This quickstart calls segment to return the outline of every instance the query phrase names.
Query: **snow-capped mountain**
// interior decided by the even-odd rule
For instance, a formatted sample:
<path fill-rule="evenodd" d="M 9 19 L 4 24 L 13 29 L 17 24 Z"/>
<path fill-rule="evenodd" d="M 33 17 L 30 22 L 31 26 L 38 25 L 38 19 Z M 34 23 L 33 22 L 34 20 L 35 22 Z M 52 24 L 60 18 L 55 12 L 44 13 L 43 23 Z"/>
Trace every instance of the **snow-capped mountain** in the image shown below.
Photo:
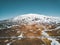
<path fill-rule="evenodd" d="M 25 15 L 21 15 L 11 19 L 9 20 L 13 22 L 24 23 L 29 23 L 27 24 L 32 23 L 36 23 L 34 22 L 43 23 L 57 23 L 55 24 L 60 23 L 60 21 L 59 17 L 55 17 L 42 15 L 38 14 L 23 14 Z"/>
<path fill-rule="evenodd" d="M 59 24 L 60 22 L 60 21 L 59 17 L 48 16 L 37 14 L 26 14 L 18 16 L 17 16 L 7 20 L 0 21 L 0 25 L 1 24 L 6 27 L 7 25 L 7 27 L 10 26 L 20 24 L 35 24 L 33 23 L 41 24 L 39 23 L 48 24 Z"/>
<path fill-rule="evenodd" d="M 4 39 L 6 36 L 7 38 L 11 38 L 12 40 L 12 41 L 8 39 L 6 40 L 6 39 L 3 42 L 1 41 L 3 45 L 3 42 L 6 43 L 7 45 L 13 44 L 14 45 L 14 42 L 16 41 L 16 45 L 18 43 L 18 40 L 21 40 L 21 39 L 26 37 L 26 38 L 32 38 L 33 39 L 33 38 L 39 38 L 39 40 L 41 39 L 44 42 L 44 45 L 46 44 L 47 45 L 49 44 L 47 42 L 49 41 L 50 45 L 60 45 L 60 42 L 57 42 L 60 41 L 60 38 L 57 38 L 57 36 L 60 36 L 60 19 L 59 19 L 60 17 L 46 16 L 45 15 L 40 15 L 40 14 L 24 14 L 24 15 L 20 15 L 21 16 L 14 17 L 10 19 L 4 20 L 3 21 L 0 21 L 0 39 L 2 36 Z M 13 40 L 14 39 L 17 38 L 18 40 Z M 52 36 L 54 36 L 53 38 Z M 57 41 L 57 39 L 59 40 Z M 51 43 L 50 41 L 52 41 Z M 46 40 L 43 39 L 46 39 Z M 19 43 L 20 44 L 20 42 Z M 8 41 L 7 40 L 8 40 Z M 46 41 L 47 40 L 47 41 Z M 44 41 L 45 41 L 45 42 Z M 5 45 L 5 44 L 4 45 Z"/>

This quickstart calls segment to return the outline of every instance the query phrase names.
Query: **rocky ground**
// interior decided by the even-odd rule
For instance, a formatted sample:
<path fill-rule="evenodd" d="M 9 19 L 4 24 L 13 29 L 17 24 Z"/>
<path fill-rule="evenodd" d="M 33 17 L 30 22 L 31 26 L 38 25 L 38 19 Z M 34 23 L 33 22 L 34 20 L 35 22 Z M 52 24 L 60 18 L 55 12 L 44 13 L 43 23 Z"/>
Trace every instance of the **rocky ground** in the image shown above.
<path fill-rule="evenodd" d="M 54 25 L 45 25 L 39 24 L 41 25 L 35 24 L 31 25 L 26 25 L 14 26 L 10 27 L 12 28 L 1 29 L 0 32 L 0 45 L 51 45 L 52 40 L 47 39 L 50 37 L 48 36 L 50 36 L 54 38 L 56 38 L 56 39 L 60 44 L 60 36 L 59 38 L 60 34 L 60 28 L 56 29 L 57 27 Z M 45 33 L 42 34 L 43 31 L 45 31 Z M 46 36 L 45 34 L 46 33 Z"/>

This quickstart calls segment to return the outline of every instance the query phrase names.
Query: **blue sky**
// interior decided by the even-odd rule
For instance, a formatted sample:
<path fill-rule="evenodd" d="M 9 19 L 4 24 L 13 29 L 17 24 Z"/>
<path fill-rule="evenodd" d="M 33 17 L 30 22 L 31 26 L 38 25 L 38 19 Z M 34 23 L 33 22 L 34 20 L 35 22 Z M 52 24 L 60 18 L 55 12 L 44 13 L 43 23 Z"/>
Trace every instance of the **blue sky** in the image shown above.
<path fill-rule="evenodd" d="M 56 16 L 60 17 L 60 0 L 0 0 L 0 20 L 3 20 L 11 18 L 19 15 L 31 13 L 36 14 L 42 14 L 50 16 Z"/>

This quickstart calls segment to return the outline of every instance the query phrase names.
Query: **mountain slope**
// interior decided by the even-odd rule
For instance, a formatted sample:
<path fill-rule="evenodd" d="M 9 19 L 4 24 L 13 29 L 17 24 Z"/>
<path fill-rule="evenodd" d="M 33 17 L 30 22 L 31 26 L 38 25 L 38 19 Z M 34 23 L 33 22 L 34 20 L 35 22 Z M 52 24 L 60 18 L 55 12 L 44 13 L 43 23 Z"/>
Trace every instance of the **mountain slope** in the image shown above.
<path fill-rule="evenodd" d="M 28 45 L 31 44 L 31 45 L 34 44 L 37 45 L 37 44 L 40 45 L 40 43 L 39 43 L 40 41 L 41 42 L 41 45 L 56 45 L 54 44 L 59 45 L 60 45 L 60 38 L 57 36 L 60 36 L 60 21 L 59 17 L 55 17 L 42 15 L 38 14 L 26 14 L 22 15 L 15 17 L 12 18 L 7 20 L 0 21 L 0 39 L 1 45 L 6 45 L 4 44 L 9 45 L 11 45 L 9 44 L 15 45 L 16 42 L 17 45 L 20 44 L 22 45 L 21 41 L 23 40 L 23 43 L 26 43 L 23 45 L 28 44 L 25 42 L 29 42 Z M 39 42 L 35 44 L 35 42 L 36 40 L 37 42 L 38 40 Z M 1 39 L 1 37 L 2 37 L 2 38 Z M 7 37 L 7 38 L 6 39 L 6 37 Z M 3 39 L 3 40 L 2 41 L 2 39 Z M 28 39 L 28 40 L 27 41 L 27 39 Z M 58 40 L 57 41 L 57 39 L 58 39 Z M 53 40 L 54 40 L 54 41 L 53 42 Z M 31 41 L 32 41 L 32 42 L 31 43 Z M 59 41 L 59 42 L 58 43 L 58 41 Z M 34 43 L 33 43 L 33 42 L 34 42 Z"/>

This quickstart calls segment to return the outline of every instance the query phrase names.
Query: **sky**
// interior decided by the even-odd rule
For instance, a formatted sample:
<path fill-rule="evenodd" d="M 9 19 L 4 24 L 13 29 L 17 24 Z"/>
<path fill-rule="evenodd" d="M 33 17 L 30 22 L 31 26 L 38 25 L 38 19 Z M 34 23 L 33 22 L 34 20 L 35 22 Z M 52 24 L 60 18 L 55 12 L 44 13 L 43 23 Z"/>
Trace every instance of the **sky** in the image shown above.
<path fill-rule="evenodd" d="M 39 14 L 51 16 L 55 16 L 60 17 L 60 0 L 0 0 L 0 20 L 4 20 L 7 19 L 21 15 L 26 14 L 32 13 L 35 14 Z"/>

